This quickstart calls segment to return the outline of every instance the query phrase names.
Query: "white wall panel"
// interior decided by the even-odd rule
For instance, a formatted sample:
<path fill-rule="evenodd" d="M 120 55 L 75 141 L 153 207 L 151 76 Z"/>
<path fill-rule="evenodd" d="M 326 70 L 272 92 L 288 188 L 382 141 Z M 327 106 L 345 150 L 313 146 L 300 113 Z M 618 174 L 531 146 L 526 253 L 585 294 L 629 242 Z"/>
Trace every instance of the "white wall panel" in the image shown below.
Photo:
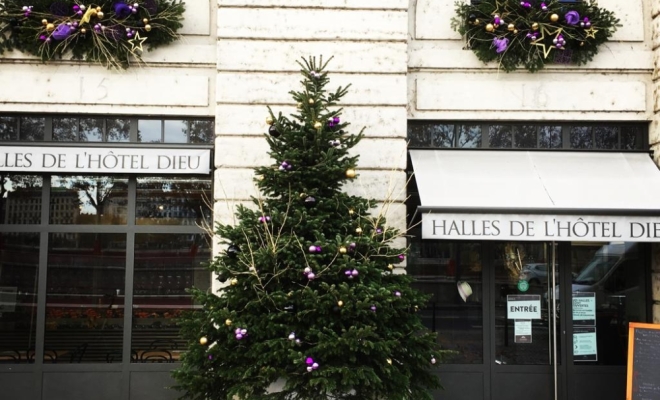
<path fill-rule="evenodd" d="M 498 76 L 490 74 L 467 74 L 458 73 L 420 76 L 416 82 L 416 105 L 418 110 L 452 110 L 553 111 L 572 112 L 595 111 L 644 112 L 647 104 L 646 85 L 644 81 L 619 77 L 575 75 L 571 76 L 554 74 L 536 75 L 524 73 L 516 74 L 506 74 L 502 73 Z"/>
<path fill-rule="evenodd" d="M 391 73 L 407 73 L 407 46 L 405 42 L 384 42 L 376 45 L 372 42 L 326 42 L 321 45 L 316 41 L 290 41 L 273 43 L 273 41 L 225 39 L 218 41 L 218 69 L 226 71 L 291 71 L 296 72 L 301 70 L 295 61 L 302 61 L 300 57 L 316 56 L 318 61 L 321 55 L 324 61 L 334 56 L 328 67 L 329 72 L 351 72 L 366 73 L 370 72 Z"/>
<path fill-rule="evenodd" d="M 351 124 L 346 130 L 351 133 L 357 133 L 365 126 L 365 136 L 392 137 L 406 138 L 407 134 L 406 109 L 400 106 L 381 106 L 377 107 L 363 106 L 350 106 L 343 109 L 341 120 Z M 219 134 L 228 135 L 261 135 L 267 132 L 268 127 L 265 122 L 267 115 L 267 109 L 265 104 L 257 105 L 224 105 L 217 110 L 216 119 L 216 129 Z M 273 111 L 276 115 L 281 112 L 284 116 L 288 117 L 297 110 L 292 106 L 274 106 Z"/>
<path fill-rule="evenodd" d="M 280 39 L 297 39 L 304 40 L 312 38 L 316 39 L 393 40 L 406 40 L 408 22 L 406 11 L 327 10 L 284 8 L 219 8 L 218 13 L 218 30 L 217 37 L 222 38 L 257 38 Z"/>
<path fill-rule="evenodd" d="M 185 2 L 184 22 L 183 27 L 178 31 L 182 35 L 211 35 L 211 29 L 212 1 L 213 0 L 194 0 Z"/>
<path fill-rule="evenodd" d="M 300 75 L 296 73 L 252 73 L 244 74 L 219 72 L 217 78 L 217 101 L 221 103 L 242 104 L 284 104 L 292 102 L 289 90 L 300 88 Z M 342 100 L 342 104 L 406 105 L 406 75 L 381 75 L 333 74 L 328 90 L 332 90 L 340 86 L 352 85 L 348 93 Z"/>

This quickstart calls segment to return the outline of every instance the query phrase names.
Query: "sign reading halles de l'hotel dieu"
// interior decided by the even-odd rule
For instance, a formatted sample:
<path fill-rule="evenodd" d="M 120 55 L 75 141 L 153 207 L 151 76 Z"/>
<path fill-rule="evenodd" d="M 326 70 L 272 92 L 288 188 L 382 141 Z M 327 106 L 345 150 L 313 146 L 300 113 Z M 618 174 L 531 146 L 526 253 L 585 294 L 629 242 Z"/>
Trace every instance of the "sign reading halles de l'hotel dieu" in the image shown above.
<path fill-rule="evenodd" d="M 496 240 L 533 241 L 619 241 L 642 242 L 660 242 L 660 217 L 655 216 L 595 215 L 509 214 L 427 213 L 422 215 L 422 239 Z"/>
<path fill-rule="evenodd" d="M 62 147 L 0 146 L 0 171 L 20 173 L 35 173 L 39 172 L 58 173 L 151 174 L 210 174 L 211 162 L 211 153 L 210 149 L 182 148 L 139 148 L 117 147 Z"/>

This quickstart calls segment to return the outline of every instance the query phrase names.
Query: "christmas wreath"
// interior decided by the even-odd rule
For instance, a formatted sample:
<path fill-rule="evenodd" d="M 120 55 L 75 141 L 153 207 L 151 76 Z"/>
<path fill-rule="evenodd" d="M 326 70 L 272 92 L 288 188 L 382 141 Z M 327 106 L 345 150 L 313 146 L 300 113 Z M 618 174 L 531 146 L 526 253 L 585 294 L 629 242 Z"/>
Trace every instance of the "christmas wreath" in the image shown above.
<path fill-rule="evenodd" d="M 619 26 L 619 21 L 612 12 L 598 7 L 595 1 L 568 3 L 552 0 L 543 2 L 534 0 L 478 0 L 468 4 L 460 2 L 456 3 L 456 16 L 452 20 L 452 28 L 466 38 L 468 46 L 482 62 L 498 61 L 500 69 L 508 72 L 513 71 L 522 66 L 532 72 L 542 69 L 547 63 L 557 63 L 582 65 L 592 60 L 598 52 L 598 47 L 609 39 Z"/>
<path fill-rule="evenodd" d="M 16 49 L 23 52 L 39 56 L 44 62 L 70 54 L 73 59 L 97 62 L 111 68 L 126 68 L 134 61 L 141 62 L 141 56 L 145 46 L 151 49 L 168 44 L 178 39 L 177 30 L 182 27 L 182 15 L 186 7 L 182 0 L 138 0 L 127 2 L 120 0 L 84 4 L 82 1 L 24 0 L 0 0 L 0 54 L 5 50 Z"/>

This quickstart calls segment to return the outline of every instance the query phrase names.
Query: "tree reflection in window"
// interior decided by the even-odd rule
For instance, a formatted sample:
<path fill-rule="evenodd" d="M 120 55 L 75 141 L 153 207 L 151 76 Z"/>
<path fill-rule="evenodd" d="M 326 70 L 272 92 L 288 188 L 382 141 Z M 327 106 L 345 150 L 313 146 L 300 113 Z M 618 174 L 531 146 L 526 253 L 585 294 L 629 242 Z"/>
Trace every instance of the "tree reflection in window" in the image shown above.
<path fill-rule="evenodd" d="M 130 142 L 130 119 L 106 119 L 107 129 L 107 142 Z"/>
<path fill-rule="evenodd" d="M 571 148 L 578 149 L 589 149 L 593 148 L 592 132 L 592 128 L 587 126 L 577 127 L 571 127 L 570 134 L 570 142 Z"/>
<path fill-rule="evenodd" d="M 531 126 L 517 126 L 515 130 L 515 147 L 523 149 L 524 148 L 537 148 L 537 126 Z"/>
<path fill-rule="evenodd" d="M 4 116 L 0 116 L 0 140 L 4 141 L 17 140 L 17 136 L 18 128 L 17 130 L 18 121 L 16 117 Z"/>
<path fill-rule="evenodd" d="M 146 177 L 137 179 L 136 224 L 141 225 L 187 225 L 210 226 L 212 211 L 211 179 Z"/>
<path fill-rule="evenodd" d="M 562 148 L 562 130 L 561 126 L 541 126 L 540 128 L 539 147 L 549 149 Z"/>
<path fill-rule="evenodd" d="M 40 141 L 44 140 L 45 124 L 45 118 L 31 117 L 22 117 L 20 125 L 20 140 L 27 141 Z"/>
<path fill-rule="evenodd" d="M 457 147 L 462 148 L 477 148 L 481 147 L 482 136 L 481 129 L 481 125 L 458 125 L 458 143 Z"/>
<path fill-rule="evenodd" d="M 513 127 L 509 125 L 491 125 L 489 128 L 489 146 L 492 148 L 512 148 L 512 133 Z"/>
<path fill-rule="evenodd" d="M 50 224 L 72 224 L 115 225 L 126 224 L 128 200 L 127 196 L 128 184 L 128 178 L 112 176 L 53 176 L 51 179 Z"/>
<path fill-rule="evenodd" d="M 619 145 L 618 140 L 619 136 L 618 134 L 619 130 L 618 127 L 612 126 L 598 126 L 594 128 L 595 144 L 595 149 L 617 149 Z"/>
<path fill-rule="evenodd" d="M 215 121 L 211 120 L 190 120 L 189 135 L 189 143 L 198 144 L 209 144 L 213 143 L 215 132 Z"/>

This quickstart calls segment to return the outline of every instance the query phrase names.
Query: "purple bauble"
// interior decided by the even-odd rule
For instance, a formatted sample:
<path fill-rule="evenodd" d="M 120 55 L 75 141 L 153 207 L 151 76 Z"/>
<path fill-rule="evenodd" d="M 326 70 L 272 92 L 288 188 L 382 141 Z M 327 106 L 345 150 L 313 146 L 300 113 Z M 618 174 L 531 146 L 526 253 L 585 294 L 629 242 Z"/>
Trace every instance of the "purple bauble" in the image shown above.
<path fill-rule="evenodd" d="M 247 329 L 241 329 L 240 332 L 242 335 L 246 336 L 247 334 Z"/>
<path fill-rule="evenodd" d="M 319 365 L 318 363 L 314 363 L 313 362 L 312 367 L 314 370 L 317 369 L 318 369 Z"/>
<path fill-rule="evenodd" d="M 375 312 L 377 309 L 375 305 L 373 305 L 370 307 L 371 311 Z"/>
<path fill-rule="evenodd" d="M 323 250 L 322 249 L 321 246 L 316 246 L 316 252 L 319 253 Z"/>
<path fill-rule="evenodd" d="M 212 360 L 213 358 L 213 356 L 209 354 L 208 357 L 209 360 Z"/>
<path fill-rule="evenodd" d="M 312 372 L 313 370 L 314 369 L 310 366 L 308 366 L 307 369 L 308 372 Z"/>
<path fill-rule="evenodd" d="M 312 269 L 310 267 L 306 267 L 304 270 L 304 274 L 308 274 L 312 272 Z"/>
<path fill-rule="evenodd" d="M 359 275 L 359 272 L 355 269 L 354 268 L 351 272 L 351 275 L 354 276 L 354 277 Z"/>
<path fill-rule="evenodd" d="M 402 294 L 398 291 L 395 291 L 394 295 L 397 297 L 400 297 L 401 295 Z"/>
<path fill-rule="evenodd" d="M 346 270 L 345 273 L 345 275 L 350 276 L 351 276 L 351 272 L 350 270 Z"/>
<path fill-rule="evenodd" d="M 243 335 L 239 333 L 240 334 L 236 334 L 235 337 L 237 340 L 241 340 L 243 337 Z"/>
<path fill-rule="evenodd" d="M 311 280 L 315 279 L 315 274 L 312 272 L 310 272 L 307 276 L 308 279 Z"/>
<path fill-rule="evenodd" d="M 315 253 L 317 251 L 317 247 L 313 245 L 309 247 L 309 252 L 311 253 Z"/>
<path fill-rule="evenodd" d="M 401 260 L 404 260 L 405 259 L 405 255 L 401 254 L 397 257 Z"/>
<path fill-rule="evenodd" d="M 309 357 L 307 357 L 305 362 L 307 365 L 311 365 L 315 363 L 314 362 L 313 358 Z"/>
<path fill-rule="evenodd" d="M 72 32 L 71 28 L 66 24 L 60 24 L 55 29 L 52 34 L 52 37 L 56 40 L 61 40 L 59 41 L 66 39 Z"/>

